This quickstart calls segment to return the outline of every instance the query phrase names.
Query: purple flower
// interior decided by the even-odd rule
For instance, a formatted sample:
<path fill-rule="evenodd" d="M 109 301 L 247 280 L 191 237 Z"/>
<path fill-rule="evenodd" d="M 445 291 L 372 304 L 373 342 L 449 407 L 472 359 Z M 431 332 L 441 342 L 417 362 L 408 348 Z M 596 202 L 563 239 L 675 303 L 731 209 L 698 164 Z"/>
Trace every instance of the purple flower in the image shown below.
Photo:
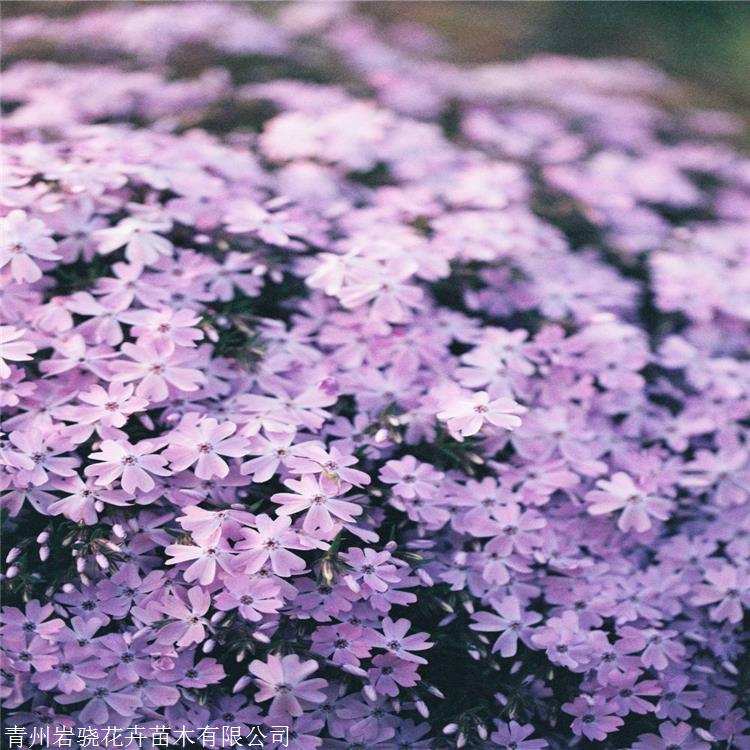
<path fill-rule="evenodd" d="M 229 466 L 221 456 L 240 457 L 244 455 L 246 442 L 241 436 L 231 437 L 237 428 L 233 422 L 226 422 L 219 424 L 216 420 L 209 418 L 198 420 L 191 417 L 198 415 L 189 415 L 171 435 L 169 446 L 163 455 L 169 460 L 173 471 L 181 471 L 195 464 L 195 475 L 201 479 L 210 479 L 216 476 L 222 478 L 229 474 Z"/>
<path fill-rule="evenodd" d="M 430 649 L 434 644 L 429 641 L 427 633 L 419 633 L 412 635 L 406 635 L 411 625 L 409 619 L 402 618 L 394 622 L 390 617 L 385 617 L 381 624 L 382 633 L 377 633 L 374 637 L 376 646 L 382 648 L 403 660 L 426 665 L 427 660 L 410 652 Z"/>
<path fill-rule="evenodd" d="M 530 635 L 528 627 L 540 621 L 542 616 L 535 612 L 523 612 L 519 600 L 515 597 L 508 597 L 495 605 L 496 614 L 488 612 L 479 612 L 471 615 L 476 622 L 470 625 L 471 629 L 484 632 L 502 632 L 492 647 L 493 652 L 499 651 L 501 655 L 506 658 L 516 655 L 519 637 L 528 645 Z"/>
<path fill-rule="evenodd" d="M 303 522 L 303 529 L 307 532 L 312 534 L 317 532 L 325 533 L 334 529 L 335 525 L 334 518 L 347 522 L 354 522 L 355 518 L 362 512 L 362 508 L 356 504 L 345 500 L 338 499 L 339 491 L 326 490 L 320 482 L 311 475 L 303 475 L 300 480 L 288 479 L 284 483 L 294 493 L 276 493 L 271 499 L 282 506 L 277 511 L 282 515 L 292 515 L 306 510 Z"/>
<path fill-rule="evenodd" d="M 668 500 L 651 495 L 638 487 L 628 475 L 623 472 L 618 472 L 613 475 L 611 480 L 600 480 L 596 483 L 600 490 L 590 492 L 585 498 L 590 502 L 589 511 L 592 515 L 606 514 L 614 510 L 623 510 L 618 519 L 618 528 L 625 532 L 632 529 L 639 532 L 644 532 L 650 529 L 652 525 L 651 518 L 667 520 L 672 505 Z"/>
<path fill-rule="evenodd" d="M 743 616 L 743 605 L 750 606 L 750 572 L 726 564 L 718 568 L 712 568 L 705 571 L 704 576 L 708 583 L 699 585 L 691 601 L 695 605 L 715 604 L 710 611 L 711 619 L 720 622 L 725 619 L 732 623 L 739 623 Z"/>
<path fill-rule="evenodd" d="M 38 219 L 29 217 L 25 211 L 16 209 L 0 220 L 3 238 L 0 248 L 0 268 L 10 265 L 11 274 L 16 281 L 34 283 L 42 277 L 42 271 L 33 258 L 54 262 L 61 257 L 55 252 L 56 244 L 51 238 L 51 229 Z"/>
<path fill-rule="evenodd" d="M 503 750 L 541 750 L 548 746 L 548 741 L 541 739 L 527 739 L 536 729 L 531 725 L 522 725 L 513 720 L 508 723 L 498 721 L 496 731 L 491 734 L 490 739 Z"/>
<path fill-rule="evenodd" d="M 306 566 L 302 558 L 288 550 L 293 549 L 302 549 L 297 533 L 289 530 L 292 523 L 291 518 L 284 516 L 273 520 L 263 513 L 255 517 L 254 524 L 257 530 L 245 527 L 242 532 L 244 538 L 236 545 L 234 549 L 243 551 L 236 558 L 246 573 L 256 573 L 269 560 L 273 571 L 278 575 L 288 577 L 294 571 L 300 571 Z"/>
<path fill-rule="evenodd" d="M 582 735 L 591 740 L 596 740 L 600 741 L 606 739 L 607 735 L 619 729 L 623 724 L 623 719 L 613 715 L 613 708 L 610 703 L 598 702 L 587 696 L 579 696 L 571 703 L 562 704 L 563 711 L 575 717 L 571 727 L 573 732 L 578 736 Z"/>
<path fill-rule="evenodd" d="M 11 377 L 11 370 L 7 363 L 8 361 L 19 362 L 31 360 L 31 355 L 38 349 L 33 343 L 23 338 L 27 331 L 23 329 L 18 329 L 13 326 L 0 326 L 0 377 L 6 379 Z"/>
<path fill-rule="evenodd" d="M 633 750 L 706 750 L 710 747 L 709 743 L 698 739 L 694 736 L 693 731 L 689 725 L 685 723 L 673 724 L 669 722 L 665 722 L 659 725 L 659 735 L 651 733 L 643 735 L 633 745 Z"/>
<path fill-rule="evenodd" d="M 123 490 L 130 495 L 134 494 L 136 489 L 147 492 L 155 488 L 155 482 L 152 475 L 168 476 L 170 472 L 166 468 L 166 460 L 163 455 L 154 453 L 159 448 L 148 441 L 133 445 L 126 441 L 104 440 L 101 445 L 101 450 L 90 454 L 90 458 L 101 463 L 88 465 L 85 471 L 86 475 L 96 477 L 96 485 L 110 486 L 119 478 Z"/>
<path fill-rule="evenodd" d="M 263 12 L 234 3 L 114 4 L 56 13 L 15 14 L 3 24 L 4 179 L 0 215 L 0 492 L 5 550 L 0 696 L 9 729 L 82 728 L 76 744 L 118 744 L 141 730 L 152 743 L 233 747 L 251 737 L 301 750 L 423 750 L 440 745 L 535 750 L 604 744 L 636 750 L 700 750 L 712 742 L 750 750 L 742 698 L 745 639 L 741 626 L 750 602 L 748 160 L 734 146 L 744 123 L 726 113 L 700 110 L 670 95 L 671 80 L 648 62 L 555 56 L 458 66 L 435 33 L 409 23 L 373 23 L 366 5 L 304 3 Z"/>
<path fill-rule="evenodd" d="M 270 654 L 266 662 L 255 660 L 249 666 L 250 673 L 256 676 L 259 689 L 255 699 L 262 702 L 272 699 L 270 713 L 276 715 L 302 716 L 304 705 L 321 703 L 325 698 L 325 694 L 321 690 L 327 686 L 326 680 L 320 678 L 306 679 L 319 668 L 314 660 L 303 661 L 296 655 L 279 656 Z"/>
<path fill-rule="evenodd" d="M 446 422 L 451 433 L 459 439 L 476 434 L 482 427 L 486 420 L 493 425 L 506 430 L 511 430 L 521 425 L 521 420 L 518 415 L 525 413 L 526 409 L 510 398 L 501 398 L 490 401 L 490 397 L 486 391 L 481 391 L 466 397 L 459 398 L 456 403 L 450 404 L 438 414 L 438 418 Z"/>

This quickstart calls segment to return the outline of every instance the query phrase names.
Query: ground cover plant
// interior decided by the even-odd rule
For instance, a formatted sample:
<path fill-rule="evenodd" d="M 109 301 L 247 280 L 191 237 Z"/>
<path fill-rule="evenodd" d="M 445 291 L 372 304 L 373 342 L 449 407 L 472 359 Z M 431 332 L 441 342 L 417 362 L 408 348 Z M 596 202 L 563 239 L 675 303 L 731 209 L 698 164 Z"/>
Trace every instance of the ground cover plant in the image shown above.
<path fill-rule="evenodd" d="M 3 182 L 0 260 L 0 453 L 4 550 L 1 683 L 6 745 L 28 747 L 50 730 L 49 746 L 215 747 L 286 746 L 300 750 L 420 750 L 463 747 L 514 750 L 747 750 L 750 746 L 747 627 L 750 596 L 750 161 L 731 144 L 743 125 L 729 114 L 682 105 L 677 84 L 642 61 L 548 57 L 470 67 L 451 65 L 439 39 L 423 28 L 376 24 L 347 4 L 285 4 L 260 17 L 242 3 L 92 5 L 67 16 L 21 15 L 5 21 Z"/>

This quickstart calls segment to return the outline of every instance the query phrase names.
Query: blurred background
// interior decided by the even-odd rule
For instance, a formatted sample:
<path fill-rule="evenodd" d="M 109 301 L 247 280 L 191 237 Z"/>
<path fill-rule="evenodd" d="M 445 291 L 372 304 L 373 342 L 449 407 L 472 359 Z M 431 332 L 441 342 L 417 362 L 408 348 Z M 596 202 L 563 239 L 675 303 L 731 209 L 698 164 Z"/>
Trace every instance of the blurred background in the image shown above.
<path fill-rule="evenodd" d="M 450 43 L 445 56 L 456 62 L 474 63 L 523 58 L 543 52 L 563 53 L 585 56 L 628 56 L 654 62 L 694 90 L 702 105 L 729 109 L 750 119 L 750 2 L 699 0 L 693 2 L 617 0 L 523 2 L 436 0 L 430 1 L 380 0 L 375 2 L 356 2 L 358 9 L 379 21 L 423 24 L 439 33 Z M 4 3 L 3 14 L 9 16 L 30 13 L 57 15 L 81 12 L 108 3 L 104 0 L 19 0 Z M 260 14 L 274 13 L 283 3 L 276 1 L 244 3 Z"/>
<path fill-rule="evenodd" d="M 671 74 L 699 88 L 703 103 L 726 107 L 750 115 L 750 2 L 644 2 L 631 0 L 574 2 L 569 0 L 560 2 L 440 2 L 366 2 L 358 4 L 361 10 L 382 20 L 419 22 L 433 28 L 449 41 L 457 61 L 474 62 L 522 58 L 542 52 L 564 53 L 587 57 L 622 56 L 639 58 L 654 62 Z"/>

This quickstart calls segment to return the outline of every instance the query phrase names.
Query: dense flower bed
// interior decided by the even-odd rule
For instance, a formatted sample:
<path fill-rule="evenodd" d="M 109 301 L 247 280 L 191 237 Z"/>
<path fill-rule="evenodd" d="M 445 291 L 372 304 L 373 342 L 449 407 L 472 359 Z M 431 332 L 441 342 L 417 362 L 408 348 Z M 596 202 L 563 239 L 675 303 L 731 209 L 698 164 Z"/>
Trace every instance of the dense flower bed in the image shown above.
<path fill-rule="evenodd" d="M 696 750 L 749 748 L 747 626 L 750 601 L 750 163 L 727 144 L 742 126 L 725 114 L 681 107 L 676 85 L 647 64 L 544 57 L 464 69 L 429 55 L 441 45 L 426 31 L 409 27 L 377 28 L 344 4 L 284 5 L 272 22 L 253 17 L 242 4 L 105 5 L 71 17 L 20 16 L 6 21 L 0 327 L 4 541 L 2 687 L 7 726 L 29 740 L 38 726 L 70 727 L 79 746 L 110 726 L 170 732 L 178 746 L 229 747 L 234 740 L 198 734 L 201 727 L 236 726 L 242 734 L 287 725 L 292 749 L 409 750 L 440 748 Z"/>

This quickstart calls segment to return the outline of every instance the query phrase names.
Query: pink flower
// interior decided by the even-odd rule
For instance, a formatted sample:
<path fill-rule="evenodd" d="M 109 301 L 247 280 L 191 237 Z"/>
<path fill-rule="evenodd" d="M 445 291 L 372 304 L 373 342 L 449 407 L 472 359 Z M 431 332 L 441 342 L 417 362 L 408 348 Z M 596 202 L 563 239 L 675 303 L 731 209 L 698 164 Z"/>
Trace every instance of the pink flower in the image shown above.
<path fill-rule="evenodd" d="M 284 485 L 295 492 L 291 493 L 277 493 L 270 497 L 272 501 L 282 505 L 276 512 L 281 515 L 291 515 L 307 510 L 303 523 L 303 528 L 308 534 L 321 533 L 327 533 L 335 528 L 335 518 L 348 523 L 354 522 L 356 516 L 361 514 L 362 508 L 357 504 L 336 498 L 333 494 L 329 494 L 315 477 L 305 474 L 300 480 L 290 479 L 285 481 Z"/>
<path fill-rule="evenodd" d="M 122 680 L 109 677 L 97 680 L 89 680 L 85 689 L 67 695 L 63 694 L 56 696 L 56 701 L 64 705 L 86 701 L 86 705 L 78 713 L 79 720 L 86 725 L 102 726 L 108 722 L 128 721 L 142 705 L 141 699 L 137 692 Z"/>
<path fill-rule="evenodd" d="M 462 363 L 467 366 L 460 368 L 455 375 L 466 388 L 486 387 L 508 371 L 530 375 L 535 369 L 523 352 L 524 343 L 528 336 L 528 332 L 524 330 L 509 331 L 499 328 L 486 328 L 483 333 L 483 338 L 479 345 L 461 357 Z"/>
<path fill-rule="evenodd" d="M 107 226 L 108 222 L 102 217 L 94 214 L 94 204 L 90 197 L 86 196 L 81 199 L 71 203 L 62 210 L 50 215 L 48 221 L 57 234 L 63 235 L 63 239 L 59 242 L 57 250 L 62 257 L 64 263 L 73 263 L 82 256 L 86 262 L 90 262 L 95 253 L 95 244 L 91 237 L 94 231 Z"/>
<path fill-rule="evenodd" d="M 237 556 L 238 563 L 247 575 L 259 571 L 269 559 L 273 571 L 276 575 L 287 577 L 304 569 L 305 563 L 302 558 L 289 551 L 289 549 L 301 549 L 297 532 L 290 531 L 292 519 L 284 516 L 273 520 L 266 514 L 256 515 L 254 524 L 257 530 L 250 528 L 243 529 L 244 539 L 237 543 L 235 549 L 242 552 Z"/>
<path fill-rule="evenodd" d="M 276 472 L 280 464 L 288 465 L 288 461 L 294 454 L 294 446 L 292 446 L 295 436 L 295 432 L 283 431 L 268 431 L 265 437 L 261 435 L 254 435 L 249 438 L 246 454 L 258 456 L 245 462 L 241 466 L 241 474 L 251 474 L 254 482 L 261 483 L 269 480 Z"/>
<path fill-rule="evenodd" d="M 251 233 L 256 235 L 263 241 L 273 245 L 284 246 L 290 242 L 289 234 L 302 231 L 302 228 L 285 220 L 284 212 L 274 214 L 267 211 L 258 204 L 248 200 L 240 200 L 234 202 L 229 208 L 223 220 L 228 232 L 239 234 Z"/>
<path fill-rule="evenodd" d="M 383 267 L 373 267 L 368 263 L 364 263 L 353 273 L 349 284 L 344 287 L 338 295 L 344 307 L 355 309 L 372 301 L 371 313 L 372 319 L 394 323 L 407 322 L 410 318 L 412 309 L 420 307 L 423 297 L 422 289 L 406 282 L 412 277 L 415 269 L 410 263 L 405 263 L 400 259 L 391 259 Z"/>
<path fill-rule="evenodd" d="M 152 265 L 158 261 L 161 256 L 172 256 L 173 244 L 159 233 L 168 232 L 171 228 L 171 222 L 148 221 L 132 217 L 123 219 L 114 227 L 96 230 L 93 234 L 98 246 L 98 252 L 102 254 L 108 254 L 121 247 L 126 245 L 125 256 L 132 262 L 141 266 Z"/>
<path fill-rule="evenodd" d="M 315 660 L 302 661 L 296 654 L 281 656 L 270 654 L 266 663 L 259 660 L 252 661 L 249 667 L 250 673 L 256 676 L 259 689 L 255 697 L 256 701 L 263 702 L 272 699 L 269 715 L 282 715 L 301 716 L 303 712 L 303 704 L 321 704 L 325 699 L 325 695 L 322 691 L 327 685 L 326 680 L 320 678 L 306 679 L 319 668 Z"/>
<path fill-rule="evenodd" d="M 677 662 L 685 655 L 685 648 L 675 637 L 679 634 L 674 630 L 659 630 L 652 628 L 641 630 L 628 626 L 621 629 L 622 638 L 619 644 L 623 652 L 632 653 L 643 651 L 640 658 L 642 664 L 646 667 L 662 671 L 668 668 L 670 661 Z"/>
<path fill-rule="evenodd" d="M 349 467 L 357 463 L 357 458 L 352 455 L 346 455 L 333 446 L 328 453 L 323 446 L 313 442 L 296 445 L 293 455 L 286 462 L 291 472 L 300 474 L 313 473 L 320 473 L 321 485 L 334 492 L 343 482 L 359 487 L 370 483 L 370 477 L 364 472 Z"/>
<path fill-rule="evenodd" d="M 720 622 L 727 619 L 730 623 L 739 623 L 743 617 L 743 605 L 750 608 L 750 575 L 748 571 L 728 564 L 724 564 L 717 568 L 710 568 L 703 574 L 708 584 L 697 585 L 695 593 L 691 600 L 692 604 L 700 606 L 710 604 L 716 605 L 710 609 L 710 618 L 715 621 Z"/>
<path fill-rule="evenodd" d="M 400 581 L 396 566 L 388 562 L 391 558 L 391 554 L 387 551 L 378 552 L 372 549 L 349 548 L 346 555 L 346 560 L 351 569 L 346 578 L 347 584 L 356 591 L 360 591 L 357 581 L 361 580 L 373 591 L 386 592 L 390 584 Z"/>
<path fill-rule="evenodd" d="M 380 481 L 395 485 L 392 492 L 408 501 L 417 497 L 424 499 L 433 497 L 438 492 L 438 486 L 444 475 L 429 464 L 419 462 L 410 454 L 399 460 L 389 460 L 380 471 Z"/>
<path fill-rule="evenodd" d="M 140 342 L 157 339 L 172 342 L 175 346 L 192 347 L 205 336 L 203 331 L 195 327 L 202 320 L 193 310 L 187 309 L 174 310 L 170 308 L 164 308 L 160 310 L 138 310 L 125 313 L 120 317 L 123 321 L 132 325 L 131 334 L 139 338 Z"/>
<path fill-rule="evenodd" d="M 153 607 L 156 611 L 161 612 L 173 621 L 159 629 L 157 642 L 169 644 L 175 643 L 179 648 L 184 648 L 194 643 L 198 643 L 205 639 L 205 630 L 208 624 L 204 616 L 210 607 L 211 597 L 207 592 L 199 587 L 192 587 L 187 592 L 188 604 L 176 596 L 168 597 L 154 602 Z"/>
<path fill-rule="evenodd" d="M 411 661 L 405 661 L 391 652 L 379 654 L 372 659 L 373 667 L 368 670 L 368 678 L 378 694 L 394 697 L 398 696 L 401 687 L 414 687 L 419 680 L 418 665 Z"/>
<path fill-rule="evenodd" d="M 618 519 L 618 528 L 624 532 L 633 529 L 638 532 L 644 532 L 652 528 L 651 518 L 666 521 L 673 504 L 668 500 L 650 494 L 641 488 L 624 472 L 616 472 L 610 480 L 599 480 L 595 485 L 601 489 L 589 492 L 585 497 L 591 504 L 588 508 L 588 512 L 593 515 L 603 515 L 619 509 L 623 510 Z"/>
<path fill-rule="evenodd" d="M 229 252 L 223 259 L 222 264 L 218 267 L 209 283 L 209 290 L 215 299 L 226 302 L 230 301 L 235 293 L 235 287 L 239 288 L 246 296 L 253 297 L 258 296 L 262 283 L 262 278 L 259 272 L 263 272 L 263 267 L 258 265 L 256 261 L 245 253 Z"/>
<path fill-rule="evenodd" d="M 103 511 L 106 503 L 117 506 L 126 506 L 130 502 L 123 492 L 105 490 L 96 486 L 92 480 L 85 482 L 77 475 L 54 482 L 55 489 L 65 491 L 65 496 L 49 505 L 48 510 L 51 515 L 62 514 L 74 522 L 92 525 L 98 521 L 98 512 Z"/>
<path fill-rule="evenodd" d="M 215 599 L 216 608 L 223 611 L 237 610 L 241 617 L 252 622 L 260 622 L 265 615 L 276 613 L 285 603 L 279 596 L 280 588 L 276 583 L 270 580 L 256 579 L 249 579 L 245 576 L 232 575 L 224 578 L 224 589 Z"/>
<path fill-rule="evenodd" d="M 220 456 L 240 457 L 245 453 L 246 439 L 240 436 L 230 437 L 236 432 L 237 426 L 232 422 L 227 421 L 220 424 L 213 418 L 201 418 L 195 414 L 190 414 L 184 418 L 178 428 L 169 435 L 169 446 L 163 455 L 171 462 L 173 471 L 181 471 L 195 464 L 195 473 L 198 478 L 209 479 L 216 477 L 225 478 L 229 472 L 229 465 Z"/>
<path fill-rule="evenodd" d="M 320 407 L 328 406 L 336 402 L 337 396 L 324 392 L 320 387 L 308 387 L 296 396 L 291 396 L 282 388 L 274 388 L 274 396 L 248 394 L 241 397 L 242 411 L 251 412 L 266 431 L 275 432 L 294 431 L 300 424 L 309 430 L 318 430 L 331 414 Z"/>
<path fill-rule="evenodd" d="M 60 260 L 60 256 L 55 252 L 56 244 L 50 237 L 51 231 L 41 220 L 29 217 L 24 210 L 16 209 L 0 220 L 0 235 L 2 239 L 0 246 L 0 269 L 10 264 L 12 276 L 18 282 L 34 283 L 42 277 L 42 271 L 33 258 L 52 261 Z"/>
<path fill-rule="evenodd" d="M 11 371 L 6 361 L 28 361 L 32 359 L 30 355 L 37 351 L 36 345 L 29 341 L 24 339 L 25 329 L 17 329 L 13 326 L 0 326 L 0 379 L 6 379 L 10 377 Z"/>
<path fill-rule="evenodd" d="M 562 665 L 572 670 L 577 670 L 582 656 L 579 648 L 584 640 L 583 634 L 581 633 L 579 620 L 574 611 L 564 611 L 561 617 L 551 617 L 544 626 L 535 631 L 530 638 L 535 646 L 545 648 L 547 656 L 553 663 Z"/>
<path fill-rule="evenodd" d="M 330 659 L 333 664 L 359 667 L 360 660 L 369 657 L 372 646 L 369 632 L 361 626 L 342 623 L 337 625 L 319 627 L 312 636 L 312 647 L 313 652 Z"/>
<path fill-rule="evenodd" d="M 68 452 L 72 447 L 71 439 L 59 432 L 53 433 L 45 433 L 32 427 L 25 430 L 18 430 L 10 433 L 9 438 L 12 445 L 18 449 L 16 464 L 20 469 L 17 477 L 23 482 L 28 482 L 36 486 L 44 485 L 49 479 L 50 474 L 61 477 L 71 477 L 75 475 L 75 470 L 79 464 L 79 458 L 70 456 L 59 456 L 59 454 Z"/>
<path fill-rule="evenodd" d="M 182 528 L 191 532 L 194 540 L 200 544 L 216 544 L 222 537 L 235 539 L 241 537 L 244 528 L 249 524 L 254 522 L 254 515 L 245 511 L 234 508 L 227 508 L 217 511 L 212 511 L 193 505 L 185 508 L 183 515 L 177 519 Z"/>
<path fill-rule="evenodd" d="M 97 423 L 105 427 L 121 428 L 126 424 L 130 415 L 143 410 L 148 406 L 148 400 L 134 395 L 135 387 L 118 382 L 110 384 L 107 391 L 100 385 L 93 385 L 90 390 L 81 392 L 77 398 L 88 406 L 71 407 L 67 412 L 73 420 L 86 424 Z"/>
<path fill-rule="evenodd" d="M 166 460 L 163 455 L 155 454 L 156 446 L 147 440 L 133 446 L 125 440 L 104 440 L 101 445 L 101 450 L 90 454 L 89 458 L 103 463 L 86 466 L 85 475 L 97 477 L 96 485 L 110 486 L 119 477 L 122 488 L 131 495 L 138 489 L 145 493 L 155 488 L 155 483 L 151 475 L 167 476 L 171 473 L 165 468 Z"/>
<path fill-rule="evenodd" d="M 480 391 L 467 397 L 458 398 L 456 403 L 452 404 L 437 414 L 439 420 L 446 422 L 449 430 L 454 437 L 459 440 L 477 433 L 487 421 L 491 424 L 506 430 L 512 430 L 521 425 L 521 420 L 518 415 L 523 414 L 528 410 L 512 399 L 503 397 L 490 401 L 489 394 L 485 391 Z"/>
<path fill-rule="evenodd" d="M 14 607 L 4 607 L 2 611 L 2 625 L 0 631 L 3 635 L 9 635 L 14 633 L 23 633 L 28 636 L 36 635 L 48 640 L 55 640 L 57 635 L 65 626 L 64 620 L 58 618 L 48 619 L 55 611 L 53 604 L 40 605 L 39 600 L 32 600 L 26 606 L 25 613 Z"/>
<path fill-rule="evenodd" d="M 595 700 L 586 696 L 579 696 L 571 703 L 562 704 L 563 711 L 576 717 L 572 724 L 572 731 L 579 736 L 584 736 L 591 740 L 603 741 L 607 735 L 619 729 L 624 723 L 622 718 L 613 715 L 613 708 L 611 704 Z"/>
<path fill-rule="evenodd" d="M 122 311 L 127 309 L 126 300 L 111 300 L 105 299 L 100 302 L 88 293 L 80 292 L 73 295 L 65 305 L 66 309 L 79 315 L 89 318 L 76 329 L 83 335 L 92 338 L 95 343 L 103 343 L 113 346 L 120 344 L 123 338 L 122 322 L 127 322 L 127 313 Z"/>
<path fill-rule="evenodd" d="M 71 371 L 90 371 L 100 378 L 108 380 L 110 374 L 108 361 L 117 355 L 109 346 L 88 346 L 83 336 L 76 334 L 55 342 L 55 356 L 40 363 L 40 368 L 48 377 Z"/>
<path fill-rule="evenodd" d="M 501 722 L 497 722 L 497 731 L 491 734 L 490 738 L 495 744 L 499 746 L 499 750 L 541 750 L 548 746 L 548 741 L 541 739 L 535 739 L 531 740 L 527 739 L 534 731 L 533 725 L 522 725 L 512 719 L 509 723 Z"/>
<path fill-rule="evenodd" d="M 724 508 L 744 504 L 750 497 L 750 469 L 748 463 L 750 452 L 739 445 L 733 445 L 722 449 L 716 453 L 706 450 L 697 450 L 695 460 L 685 465 L 685 475 L 680 484 L 690 487 L 715 487 L 717 503 Z"/>
<path fill-rule="evenodd" d="M 166 554 L 171 557 L 166 562 L 167 566 L 194 560 L 183 573 L 185 581 L 190 582 L 197 580 L 203 586 L 207 586 L 215 580 L 218 566 L 227 571 L 231 569 L 232 556 L 228 547 L 220 542 L 216 544 L 193 545 L 177 544 L 168 545 L 165 549 Z"/>
<path fill-rule="evenodd" d="M 10 657 L 13 661 L 13 667 L 16 672 L 27 673 L 31 672 L 32 668 L 38 672 L 49 672 L 59 661 L 59 646 L 48 641 L 38 636 L 33 636 L 29 642 L 26 633 L 16 633 L 4 636 L 3 649 L 6 658 Z"/>
<path fill-rule="evenodd" d="M 471 532 L 480 537 L 489 534 L 493 534 L 492 549 L 502 556 L 510 555 L 514 551 L 529 555 L 533 549 L 541 543 L 540 529 L 544 528 L 547 524 L 546 519 L 534 510 L 524 511 L 516 502 L 492 508 L 490 518 L 485 522 L 484 529 L 477 521 L 466 526 Z"/>
<path fill-rule="evenodd" d="M 188 351 L 178 352 L 170 342 L 153 341 L 139 345 L 127 343 L 122 345 L 121 350 L 131 360 L 116 360 L 111 365 L 115 382 L 124 382 L 139 381 L 136 391 L 137 395 L 155 403 L 163 401 L 170 395 L 170 386 L 178 392 L 190 392 L 198 390 L 200 384 L 205 381 L 205 375 L 199 370 L 181 366 L 193 354 Z"/>
<path fill-rule="evenodd" d="M 669 722 L 663 722 L 659 727 L 659 735 L 651 733 L 642 735 L 632 746 L 633 750 L 709 750 L 709 743 L 696 738 L 689 724 L 682 722 L 675 725 Z"/>
<path fill-rule="evenodd" d="M 25 380 L 25 373 L 22 369 L 14 367 L 10 368 L 3 362 L 2 352 L 3 348 L 2 333 L 0 330 L 0 407 L 15 407 L 22 401 L 28 399 L 36 390 L 36 383 Z M 1 374 L 7 372 L 6 377 Z"/>
<path fill-rule="evenodd" d="M 107 674 L 101 667 L 99 660 L 94 657 L 93 650 L 89 647 L 80 647 L 74 644 L 66 644 L 60 654 L 58 663 L 48 671 L 37 673 L 34 681 L 41 689 L 49 691 L 57 689 L 66 695 L 86 688 L 88 680 L 104 678 Z"/>
<path fill-rule="evenodd" d="M 430 649 L 434 644 L 429 641 L 426 633 L 418 633 L 410 636 L 406 635 L 411 625 L 408 619 L 403 618 L 394 622 L 390 617 L 385 617 L 381 625 L 382 632 L 374 635 L 375 645 L 393 654 L 402 660 L 414 662 L 420 664 L 426 664 L 427 660 L 410 652 Z"/>
<path fill-rule="evenodd" d="M 502 632 L 492 647 L 493 653 L 499 651 L 502 657 L 508 658 L 516 655 L 519 638 L 528 645 L 529 632 L 528 627 L 540 621 L 542 616 L 535 612 L 522 612 L 519 600 L 512 596 L 504 599 L 499 603 L 495 605 L 496 614 L 488 612 L 476 612 L 471 616 L 476 622 L 468 626 L 473 630 L 484 632 Z"/>

